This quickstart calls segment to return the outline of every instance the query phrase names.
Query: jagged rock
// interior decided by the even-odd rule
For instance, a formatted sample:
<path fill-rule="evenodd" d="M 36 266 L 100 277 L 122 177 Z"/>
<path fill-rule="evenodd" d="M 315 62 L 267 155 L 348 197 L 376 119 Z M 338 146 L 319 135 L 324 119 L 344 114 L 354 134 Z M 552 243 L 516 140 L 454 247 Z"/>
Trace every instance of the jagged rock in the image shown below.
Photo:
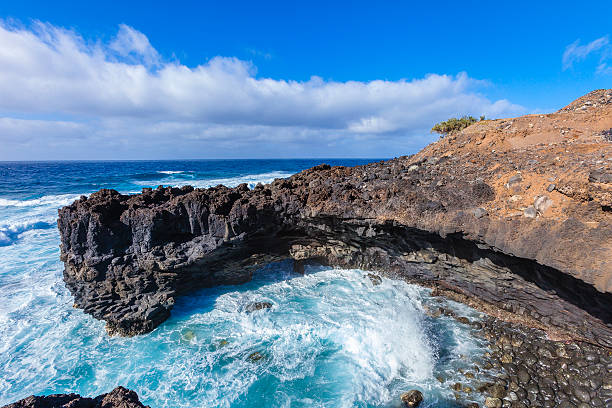
<path fill-rule="evenodd" d="M 158 187 L 132 196 L 104 189 L 59 210 L 58 222 L 65 283 L 75 298 L 75 306 L 106 322 L 109 334 L 134 335 L 151 331 L 169 316 L 177 297 L 208 286 L 250 281 L 253 270 L 268 262 L 292 258 L 302 264 L 309 260 L 329 265 L 383 271 L 388 275 L 443 288 L 445 295 L 452 293 L 492 305 L 538 328 L 557 328 L 572 336 L 612 347 L 612 186 L 600 181 L 598 173 L 609 174 L 612 161 L 601 159 L 612 156 L 612 145 L 594 134 L 612 126 L 612 104 L 594 102 L 583 110 L 562 110 L 554 114 L 478 122 L 450 138 L 444 138 L 415 155 L 351 168 L 322 165 L 250 190 L 245 184 L 232 188 L 221 186 L 206 189 Z M 515 194 L 514 187 L 522 185 L 521 201 L 545 195 L 556 204 L 536 218 L 513 217 L 517 207 L 508 208 L 508 199 Z M 606 93 L 596 92 L 584 100 L 606 100 Z M 561 127 L 575 133 L 569 138 L 554 130 Z M 554 192 L 546 191 L 552 177 L 558 178 Z M 488 216 L 476 217 L 473 208 L 486 210 Z"/>
<path fill-rule="evenodd" d="M 305 269 L 303 260 L 294 260 L 293 265 L 293 271 L 302 275 L 305 273 Z"/>
<path fill-rule="evenodd" d="M 261 353 L 257 351 L 255 351 L 248 356 L 248 359 L 252 362 L 257 362 L 263 359 L 264 357 L 265 356 Z"/>
<path fill-rule="evenodd" d="M 462 316 L 456 318 L 457 321 L 463 324 L 470 324 L 470 320 L 466 317 Z"/>
<path fill-rule="evenodd" d="M 404 406 L 413 408 L 414 407 L 418 407 L 421 403 L 423 401 L 423 397 L 421 392 L 417 390 L 411 390 L 401 395 L 401 400 Z"/>
<path fill-rule="evenodd" d="M 368 273 L 367 276 L 370 280 L 373 285 L 376 286 L 381 284 L 382 283 L 382 279 L 380 276 L 370 273 Z"/>
<path fill-rule="evenodd" d="M 140 403 L 138 396 L 135 392 L 122 387 L 117 387 L 110 392 L 93 398 L 83 397 L 77 394 L 56 394 L 45 396 L 31 396 L 11 404 L 5 406 L 2 408 L 150 408 Z"/>
<path fill-rule="evenodd" d="M 272 303 L 268 302 L 254 302 L 249 304 L 245 307 L 245 311 L 248 313 L 253 312 L 259 310 L 272 308 Z"/>

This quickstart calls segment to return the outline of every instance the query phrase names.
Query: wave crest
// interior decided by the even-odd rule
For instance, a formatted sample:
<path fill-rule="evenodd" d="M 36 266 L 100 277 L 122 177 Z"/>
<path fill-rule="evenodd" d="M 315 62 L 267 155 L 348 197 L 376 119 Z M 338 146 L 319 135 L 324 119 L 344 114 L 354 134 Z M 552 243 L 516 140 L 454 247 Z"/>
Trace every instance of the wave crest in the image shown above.
<path fill-rule="evenodd" d="M 172 177 L 173 173 L 160 171 L 157 173 L 163 173 L 169 176 L 155 181 L 149 180 L 136 181 L 135 184 L 143 186 L 151 186 L 154 184 L 179 187 L 189 185 L 198 188 L 207 188 L 216 186 L 220 184 L 230 187 L 234 187 L 239 185 L 245 183 L 252 189 L 259 183 L 266 184 L 270 183 L 278 178 L 287 178 L 294 174 L 289 172 L 278 171 L 256 174 L 250 174 L 231 177 L 219 178 L 191 179 L 180 179 Z"/>
<path fill-rule="evenodd" d="M 29 221 L 25 222 L 21 222 L 12 224 L 7 224 L 0 226 L 0 246 L 7 246 L 12 244 L 18 240 L 19 236 L 23 233 L 27 231 L 41 229 L 43 230 L 53 228 L 53 224 L 49 222 L 41 221 Z"/>
<path fill-rule="evenodd" d="M 39 198 L 26 200 L 10 199 L 0 198 L 0 207 L 29 207 L 38 206 L 53 205 L 57 207 L 70 204 L 81 196 L 81 194 L 63 194 L 61 195 L 53 195 L 43 196 Z"/>
<path fill-rule="evenodd" d="M 270 183 L 279 178 L 285 178 L 290 177 L 293 173 L 278 171 L 272 172 L 257 174 L 252 174 L 227 178 L 223 178 L 203 180 L 194 180 L 189 183 L 195 187 L 204 188 L 213 187 L 221 184 L 230 187 L 234 187 L 239 185 L 245 183 L 252 189 L 259 183 L 266 184 Z"/>

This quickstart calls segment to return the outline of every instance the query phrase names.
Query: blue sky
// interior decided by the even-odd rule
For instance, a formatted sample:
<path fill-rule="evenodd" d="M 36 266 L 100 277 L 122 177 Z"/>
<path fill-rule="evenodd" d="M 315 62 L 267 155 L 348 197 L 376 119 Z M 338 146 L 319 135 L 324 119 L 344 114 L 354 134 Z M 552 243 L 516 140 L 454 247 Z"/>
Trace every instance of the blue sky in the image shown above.
<path fill-rule="evenodd" d="M 612 87 L 611 4 L 607 1 L 593 1 L 581 7 L 574 2 L 416 2 L 206 2 L 114 2 L 22 1 L 0 3 L 0 143 L 0 160 L 69 159 L 141 159 L 261 157 L 388 157 L 412 153 L 435 139 L 428 131 L 432 124 L 451 115 L 471 114 L 498 117 L 555 110 L 593 89 Z"/>

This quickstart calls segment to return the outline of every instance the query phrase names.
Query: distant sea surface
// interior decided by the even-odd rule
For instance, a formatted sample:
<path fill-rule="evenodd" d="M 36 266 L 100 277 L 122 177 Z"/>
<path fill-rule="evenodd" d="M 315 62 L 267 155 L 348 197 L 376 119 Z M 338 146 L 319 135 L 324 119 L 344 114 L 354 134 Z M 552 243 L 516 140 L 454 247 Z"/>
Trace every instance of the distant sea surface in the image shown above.
<path fill-rule="evenodd" d="M 63 284 L 56 223 L 57 209 L 101 188 L 112 188 L 124 193 L 137 193 L 144 187 L 192 185 L 196 187 L 265 183 L 288 176 L 318 164 L 353 166 L 375 161 L 363 159 L 308 159 L 286 160 L 121 161 L 117 162 L 0 162 L 0 406 L 31 395 L 74 392 L 93 397 L 120 385 L 136 390 L 144 403 L 157 407 L 396 407 L 400 393 L 416 387 L 425 393 L 424 407 L 454 407 L 450 384 L 459 380 L 459 368 L 467 369 L 465 356 L 482 352 L 484 346 L 470 335 L 469 329 L 448 318 L 431 319 L 424 311 L 431 300 L 428 290 L 399 281 L 384 279 L 381 285 L 373 286 L 362 271 L 311 266 L 303 276 L 294 274 L 288 262 L 264 266 L 249 284 L 207 289 L 179 299 L 169 320 L 151 333 L 133 338 L 108 337 L 103 323 L 72 307 L 72 297 Z M 269 301 L 274 305 L 271 309 L 245 314 L 244 307 L 252 301 Z M 449 305 L 467 316 L 477 317 L 473 310 L 455 303 Z"/>

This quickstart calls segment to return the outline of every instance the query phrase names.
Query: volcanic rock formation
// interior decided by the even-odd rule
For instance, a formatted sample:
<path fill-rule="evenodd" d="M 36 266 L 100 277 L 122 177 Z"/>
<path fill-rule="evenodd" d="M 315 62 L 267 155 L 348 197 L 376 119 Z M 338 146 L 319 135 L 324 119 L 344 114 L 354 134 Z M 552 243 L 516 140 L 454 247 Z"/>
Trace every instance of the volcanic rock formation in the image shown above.
<path fill-rule="evenodd" d="M 45 396 L 31 396 L 11 404 L 5 406 L 2 408 L 150 408 L 145 406 L 140 402 L 136 393 L 123 387 L 117 387 L 108 393 L 100 395 L 94 398 L 82 397 L 77 394 L 56 394 Z"/>
<path fill-rule="evenodd" d="M 478 122 L 459 133 L 442 138 L 415 155 L 351 168 L 322 165 L 250 190 L 247 186 L 195 189 L 191 187 L 146 189 L 139 195 L 123 195 L 113 190 L 101 190 L 59 210 L 58 226 L 61 234 L 61 257 L 65 264 L 64 279 L 75 299 L 75 306 L 106 322 L 109 333 L 132 335 L 148 332 L 168 318 L 176 297 L 202 287 L 247 282 L 258 264 L 292 257 L 299 271 L 308 259 L 335 266 L 363 268 L 433 286 L 439 291 L 469 302 L 474 301 L 491 313 L 511 317 L 536 327 L 553 328 L 561 335 L 612 347 L 612 142 L 612 90 L 598 90 L 586 95 L 556 113 Z"/>

